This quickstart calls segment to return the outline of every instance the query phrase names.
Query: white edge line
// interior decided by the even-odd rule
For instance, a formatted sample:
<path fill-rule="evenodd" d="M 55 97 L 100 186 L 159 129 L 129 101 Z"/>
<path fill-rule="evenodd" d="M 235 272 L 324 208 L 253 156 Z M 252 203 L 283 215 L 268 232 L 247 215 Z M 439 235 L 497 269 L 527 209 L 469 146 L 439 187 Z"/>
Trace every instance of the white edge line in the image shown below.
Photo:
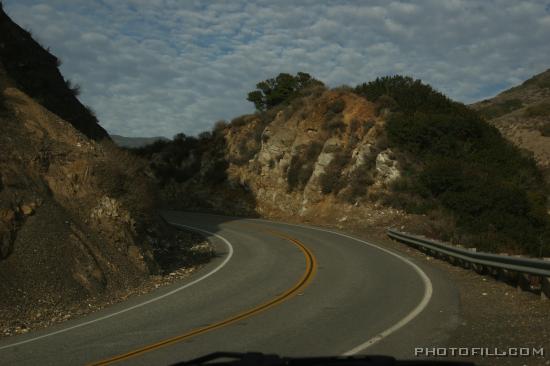
<path fill-rule="evenodd" d="M 427 306 L 433 294 L 433 287 L 430 279 L 420 267 L 411 261 L 389 250 L 363 240 L 341 233 L 330 230 L 309 226 L 278 222 L 262 219 L 252 219 L 252 220 L 269 222 L 326 232 L 348 238 L 357 241 L 375 248 L 393 256 L 401 260 L 413 268 L 420 277 L 424 285 L 424 294 L 422 299 L 413 310 L 395 324 L 380 333 L 348 351 L 342 354 L 344 356 L 350 356 L 358 353 L 375 344 L 406 325 L 422 312 Z"/>
<path fill-rule="evenodd" d="M 0 347 L 0 350 L 6 349 L 39 340 L 48 337 L 62 333 L 108 319 L 127 312 L 144 306 L 165 298 L 194 285 L 221 270 L 229 261 L 233 255 L 233 248 L 231 244 L 228 240 L 221 236 L 212 232 L 186 225 L 168 222 L 173 226 L 177 226 L 205 233 L 216 237 L 224 242 L 228 248 L 228 252 L 227 256 L 221 264 L 211 271 L 195 280 L 187 284 L 177 288 L 167 293 L 143 302 L 124 309 L 117 312 L 106 315 L 96 319 L 77 324 L 73 326 L 32 338 L 3 346 Z"/>

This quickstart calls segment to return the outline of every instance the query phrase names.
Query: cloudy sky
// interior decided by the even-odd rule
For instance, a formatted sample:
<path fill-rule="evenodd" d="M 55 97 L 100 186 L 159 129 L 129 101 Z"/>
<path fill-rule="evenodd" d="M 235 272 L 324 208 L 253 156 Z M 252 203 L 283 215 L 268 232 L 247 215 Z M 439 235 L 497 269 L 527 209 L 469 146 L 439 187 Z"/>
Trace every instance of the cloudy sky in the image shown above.
<path fill-rule="evenodd" d="M 306 71 L 330 86 L 353 85 L 384 75 L 400 73 L 422 79 L 454 99 L 467 103 L 491 96 L 550 67 L 550 1 L 493 1 L 437 0 L 415 1 L 360 1 L 236 0 L 230 1 L 154 0 L 52 0 L 46 1 L 4 0 L 4 8 L 17 23 L 33 32 L 35 37 L 63 61 L 62 74 L 82 86 L 81 99 L 95 110 L 102 124 L 109 132 L 129 136 L 171 136 L 179 132 L 194 134 L 210 128 L 217 121 L 253 111 L 253 106 L 245 98 L 257 82 L 284 72 Z"/>

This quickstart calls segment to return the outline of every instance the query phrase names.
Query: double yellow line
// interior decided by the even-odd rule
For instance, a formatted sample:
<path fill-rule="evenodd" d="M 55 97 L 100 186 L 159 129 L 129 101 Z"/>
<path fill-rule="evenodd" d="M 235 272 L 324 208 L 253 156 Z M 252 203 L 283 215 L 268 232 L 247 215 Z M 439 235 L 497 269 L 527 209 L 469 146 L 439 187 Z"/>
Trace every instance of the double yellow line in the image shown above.
<path fill-rule="evenodd" d="M 184 334 L 165 339 L 159 342 L 142 347 L 126 353 L 122 354 L 90 364 L 88 366 L 99 366 L 108 365 L 135 357 L 188 339 L 232 324 L 260 313 L 289 299 L 300 292 L 307 286 L 314 276 L 317 268 L 317 262 L 313 254 L 302 242 L 283 233 L 270 229 L 264 230 L 273 235 L 284 239 L 297 246 L 304 255 L 306 263 L 306 267 L 305 271 L 299 280 L 289 289 L 271 300 L 245 311 L 219 322 L 204 327 L 198 328 Z"/>

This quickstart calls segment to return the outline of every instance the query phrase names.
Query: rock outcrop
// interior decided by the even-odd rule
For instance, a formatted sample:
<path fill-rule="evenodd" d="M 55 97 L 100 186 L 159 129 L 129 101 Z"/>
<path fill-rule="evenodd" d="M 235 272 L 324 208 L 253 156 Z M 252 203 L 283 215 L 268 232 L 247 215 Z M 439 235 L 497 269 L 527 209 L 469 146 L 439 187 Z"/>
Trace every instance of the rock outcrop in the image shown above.
<path fill-rule="evenodd" d="M 346 89 L 329 90 L 323 87 L 315 87 L 310 94 L 295 100 L 288 106 L 277 107 L 262 113 L 238 117 L 229 124 L 213 132 L 214 136 L 210 141 L 200 140 L 197 144 L 208 151 L 215 149 L 222 152 L 216 157 L 206 157 L 194 150 L 180 163 L 180 167 L 196 165 L 196 170 L 184 182 L 171 181 L 163 187 L 165 202 L 171 205 L 235 214 L 256 215 L 267 217 L 342 224 L 346 222 L 362 223 L 366 221 L 386 224 L 400 220 L 405 215 L 401 211 L 381 206 L 369 198 L 385 194 L 393 181 L 400 177 L 400 167 L 392 151 L 385 145 L 384 118 L 377 112 L 374 104 Z M 224 184 L 212 184 L 204 175 L 217 160 L 229 162 L 224 168 L 226 179 Z M 162 169 L 164 159 L 161 153 L 152 155 L 153 165 Z M 214 147 L 212 141 L 218 141 Z"/>

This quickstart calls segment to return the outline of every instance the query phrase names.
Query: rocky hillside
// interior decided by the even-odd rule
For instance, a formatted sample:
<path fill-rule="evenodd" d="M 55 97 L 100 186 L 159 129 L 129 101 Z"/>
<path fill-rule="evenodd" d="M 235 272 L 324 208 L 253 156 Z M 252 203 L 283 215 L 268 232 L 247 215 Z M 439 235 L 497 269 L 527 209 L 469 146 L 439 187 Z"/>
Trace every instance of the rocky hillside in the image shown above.
<path fill-rule="evenodd" d="M 151 165 L 163 187 L 166 202 L 215 211 L 272 217 L 340 226 L 368 226 L 380 228 L 405 225 L 411 230 L 439 238 L 477 246 L 485 250 L 540 253 L 539 239 L 546 235 L 549 221 L 545 206 L 545 186 L 533 161 L 503 139 L 497 131 L 464 105 L 453 102 L 419 81 L 401 77 L 381 78 L 353 89 L 344 87 L 330 90 L 319 83 L 307 83 L 298 90 L 288 87 L 287 76 L 258 84 L 259 90 L 248 95 L 260 110 L 255 114 L 238 117 L 229 123 L 219 122 L 212 132 L 203 133 L 197 138 L 180 135 L 171 143 L 157 143 L 137 151 L 151 159 Z M 287 85 L 281 92 L 277 83 Z"/>
<path fill-rule="evenodd" d="M 6 73 L 19 89 L 52 112 L 70 123 L 77 129 L 90 138 L 97 140 L 108 138 L 108 134 L 98 123 L 97 119 L 89 108 L 81 104 L 77 98 L 79 91 L 79 86 L 73 84 L 62 76 L 58 69 L 62 62 L 33 39 L 30 33 L 14 23 L 4 11 L 0 2 L 0 60 Z"/>
<path fill-rule="evenodd" d="M 542 73 L 534 76 L 518 86 L 512 88 L 501 93 L 494 98 L 475 103 L 470 106 L 479 112 L 492 124 L 500 130 L 503 135 L 519 147 L 531 152 L 540 168 L 545 172 L 548 181 L 550 184 L 550 69 Z"/>
<path fill-rule="evenodd" d="M 89 312 L 106 304 L 117 301 L 143 288 L 153 277 L 164 284 L 163 275 L 208 259 L 211 253 L 207 247 L 194 245 L 204 241 L 199 236 L 175 231 L 163 222 L 157 212 L 157 188 L 146 162 L 118 148 L 108 139 L 100 139 L 106 133 L 71 92 L 57 70 L 53 56 L 43 50 L 23 31 L 0 13 L 0 161 L 0 336 L 20 333 Z M 59 116 L 70 116 L 70 123 Z"/>

